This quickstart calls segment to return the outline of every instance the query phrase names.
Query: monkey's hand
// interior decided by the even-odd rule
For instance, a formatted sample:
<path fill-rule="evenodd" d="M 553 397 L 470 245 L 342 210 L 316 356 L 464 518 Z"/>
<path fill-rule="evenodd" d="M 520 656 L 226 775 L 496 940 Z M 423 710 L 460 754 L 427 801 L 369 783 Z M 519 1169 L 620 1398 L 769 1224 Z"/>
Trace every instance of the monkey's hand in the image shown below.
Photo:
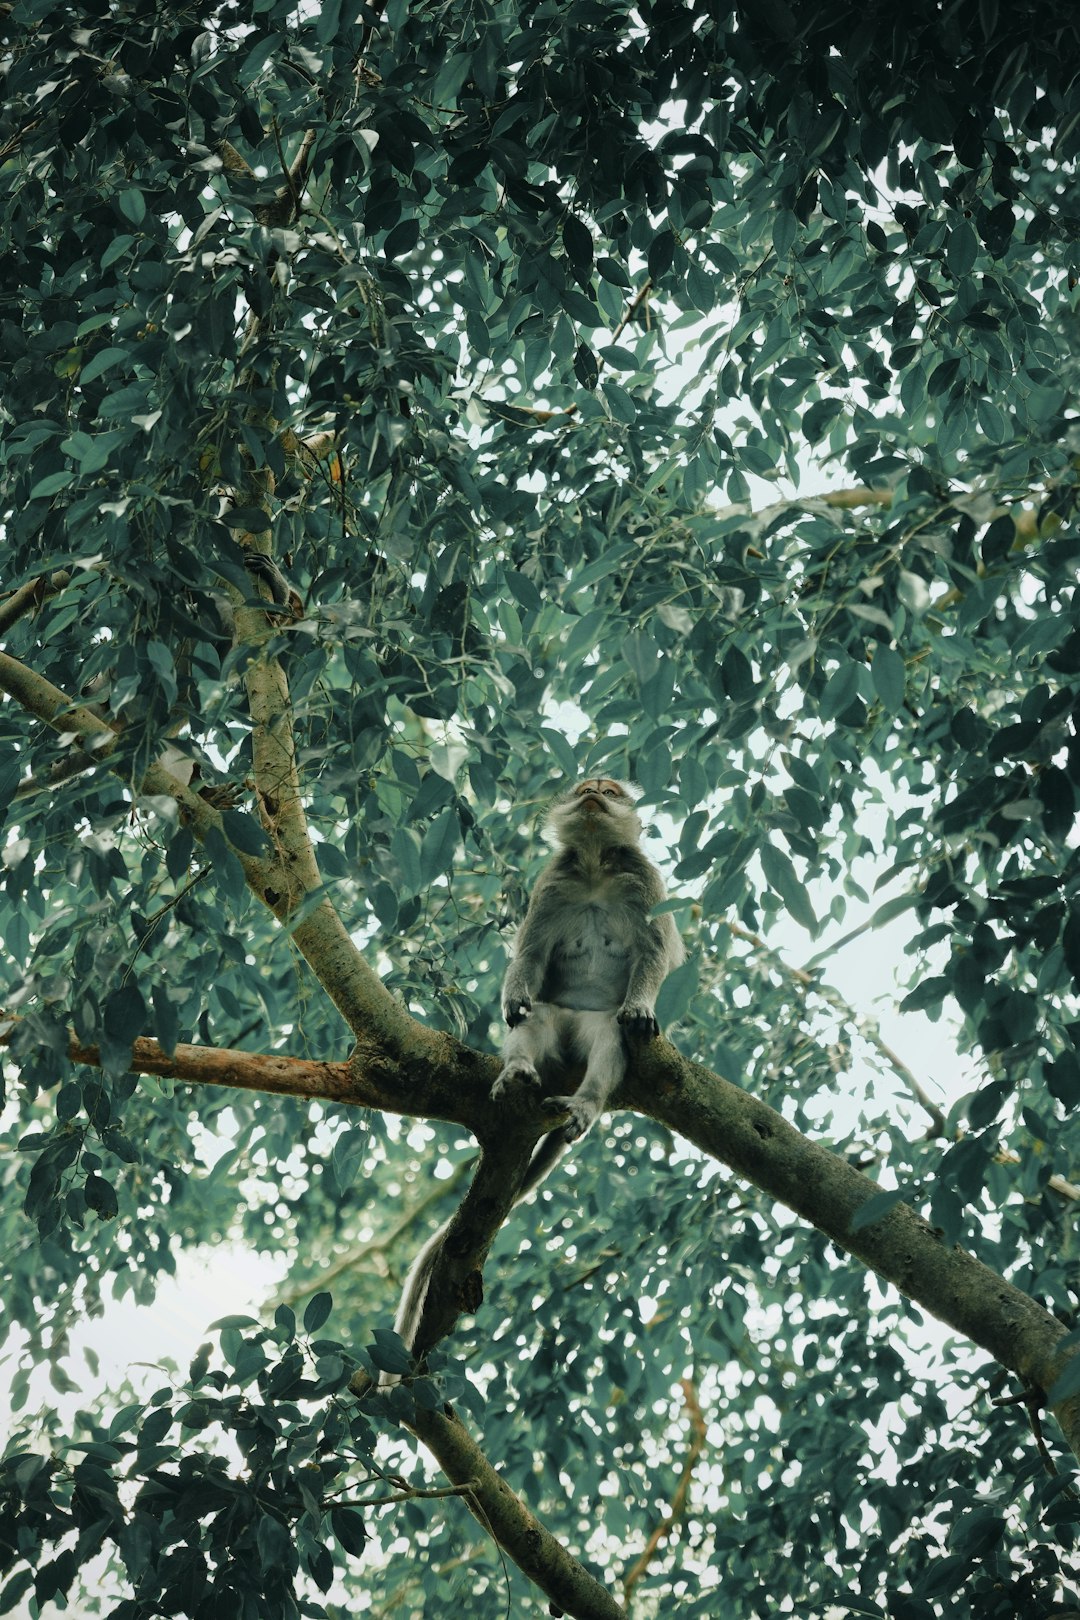
<path fill-rule="evenodd" d="M 503 1012 L 505 1020 L 509 1028 L 514 1028 L 525 1020 L 532 1010 L 532 1002 L 526 993 L 522 992 L 509 997 L 504 1003 Z"/>
<path fill-rule="evenodd" d="M 645 1040 L 658 1037 L 660 1031 L 653 1007 L 643 1002 L 625 1002 L 617 1014 L 617 1021 L 630 1036 Z"/>

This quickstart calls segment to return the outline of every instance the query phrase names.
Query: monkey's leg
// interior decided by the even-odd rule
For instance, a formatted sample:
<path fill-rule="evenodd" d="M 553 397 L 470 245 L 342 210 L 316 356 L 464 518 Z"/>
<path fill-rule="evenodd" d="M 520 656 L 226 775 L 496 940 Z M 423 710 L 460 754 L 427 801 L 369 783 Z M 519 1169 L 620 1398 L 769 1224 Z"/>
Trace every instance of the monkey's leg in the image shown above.
<path fill-rule="evenodd" d="M 535 1089 L 540 1086 L 543 1068 L 558 1057 L 561 1046 L 558 1015 L 560 1010 L 547 1003 L 536 1002 L 527 1017 L 508 1031 L 502 1048 L 503 1067 L 492 1087 L 491 1098 L 496 1099 L 523 1087 Z"/>
<path fill-rule="evenodd" d="M 545 1111 L 569 1114 L 569 1118 L 563 1130 L 566 1140 L 571 1142 L 588 1130 L 624 1077 L 626 1060 L 621 1031 L 612 1012 L 579 1011 L 562 1014 L 570 1026 L 570 1042 L 576 1059 L 586 1061 L 586 1071 L 580 1087 L 574 1095 L 549 1097 L 542 1105 Z"/>

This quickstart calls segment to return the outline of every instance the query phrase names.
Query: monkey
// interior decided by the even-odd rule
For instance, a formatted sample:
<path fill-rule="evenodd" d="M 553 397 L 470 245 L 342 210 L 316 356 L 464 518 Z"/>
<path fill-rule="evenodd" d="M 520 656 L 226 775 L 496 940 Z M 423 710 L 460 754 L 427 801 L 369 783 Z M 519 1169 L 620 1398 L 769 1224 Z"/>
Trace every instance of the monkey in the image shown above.
<path fill-rule="evenodd" d="M 569 1115 L 560 1135 L 570 1143 L 589 1129 L 623 1079 L 633 1043 L 659 1036 L 654 1000 L 664 978 L 686 955 L 671 914 L 649 915 L 666 896 L 660 874 L 639 846 L 643 828 L 628 790 L 617 781 L 595 777 L 579 783 L 553 803 L 547 830 L 559 847 L 535 885 L 503 985 L 502 1004 L 508 1031 L 503 1047 L 503 1067 L 491 1091 L 495 1100 L 542 1086 L 545 1078 L 575 1062 L 586 1064 L 583 1082 L 574 1094 L 549 1096 L 540 1103 L 543 1111 Z"/>
<path fill-rule="evenodd" d="M 573 1065 L 585 1062 L 585 1075 L 576 1093 L 541 1098 L 542 1111 L 569 1117 L 539 1141 L 514 1200 L 517 1205 L 543 1181 L 567 1147 L 591 1127 L 624 1077 L 633 1045 L 659 1036 L 654 1000 L 664 979 L 686 956 L 671 914 L 649 915 L 666 896 L 660 873 L 640 848 L 642 825 L 627 787 L 612 779 L 588 778 L 553 801 L 545 830 L 558 848 L 535 884 L 503 983 L 502 1008 L 508 1030 L 502 1049 L 503 1066 L 492 1087 L 492 1099 L 512 1106 Z M 407 1274 L 394 1326 L 407 1348 L 414 1347 L 429 1284 L 449 1222 L 429 1238 Z M 397 1376 L 383 1373 L 378 1382 L 383 1390 L 398 1382 Z"/>

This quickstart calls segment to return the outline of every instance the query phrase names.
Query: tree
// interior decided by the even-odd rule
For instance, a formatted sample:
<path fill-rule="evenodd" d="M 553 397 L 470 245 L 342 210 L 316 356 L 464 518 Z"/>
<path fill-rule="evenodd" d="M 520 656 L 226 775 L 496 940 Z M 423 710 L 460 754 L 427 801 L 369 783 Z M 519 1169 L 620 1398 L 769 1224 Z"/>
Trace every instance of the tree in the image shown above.
<path fill-rule="evenodd" d="M 1042 1616 L 1076 1598 L 1077 1268 L 1080 604 L 1076 583 L 1078 19 L 1061 6 L 777 0 L 728 12 L 703 0 L 196 4 L 18 0 L 5 11 L 3 381 L 2 926 L 9 1071 L 2 1227 L 17 1420 L 0 1487 L 1 1613 L 30 1598 L 124 1618 L 533 1612 L 546 1599 L 571 1615 Z M 591 770 L 635 777 L 660 827 L 690 961 L 664 987 L 667 1041 L 642 1055 L 621 1102 L 533 1200 L 506 1218 L 542 1119 L 511 1119 L 488 1100 L 506 945 L 538 861 L 535 813 L 560 779 Z M 27 1407 L 31 1364 L 71 1390 L 70 1331 L 227 1233 L 291 1259 L 290 1301 L 217 1325 L 193 1365 L 162 1384 L 88 1394 L 75 1433 Z M 910 925 L 909 1011 L 950 1012 L 978 1083 L 946 1109 L 829 984 L 830 950 L 868 880 L 888 896 L 853 926 Z M 453 1216 L 414 1370 L 389 1325 L 404 1269 L 434 1223 Z M 952 1329 L 936 1361 L 918 1358 L 920 1307 Z M 805 967 L 783 952 L 794 926 L 822 945 Z M 378 1369 L 416 1374 L 381 1396 L 369 1387 Z"/>

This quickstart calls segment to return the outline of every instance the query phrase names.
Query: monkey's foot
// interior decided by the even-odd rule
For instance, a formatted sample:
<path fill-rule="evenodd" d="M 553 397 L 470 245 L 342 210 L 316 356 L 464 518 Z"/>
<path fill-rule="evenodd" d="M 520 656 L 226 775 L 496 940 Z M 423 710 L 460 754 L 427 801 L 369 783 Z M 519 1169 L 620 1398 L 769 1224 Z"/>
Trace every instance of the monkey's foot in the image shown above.
<path fill-rule="evenodd" d="M 567 1142 L 572 1142 L 585 1133 L 594 1121 L 597 1110 L 591 1102 L 582 1100 L 576 1096 L 552 1096 L 544 1099 L 541 1105 L 544 1112 L 569 1115 L 567 1122 L 562 1128 L 562 1132 Z"/>
<path fill-rule="evenodd" d="M 535 1090 L 541 1085 L 541 1077 L 535 1066 L 523 1059 L 515 1059 L 506 1063 L 494 1082 L 491 1091 L 492 1100 L 496 1100 L 524 1089 Z"/>

